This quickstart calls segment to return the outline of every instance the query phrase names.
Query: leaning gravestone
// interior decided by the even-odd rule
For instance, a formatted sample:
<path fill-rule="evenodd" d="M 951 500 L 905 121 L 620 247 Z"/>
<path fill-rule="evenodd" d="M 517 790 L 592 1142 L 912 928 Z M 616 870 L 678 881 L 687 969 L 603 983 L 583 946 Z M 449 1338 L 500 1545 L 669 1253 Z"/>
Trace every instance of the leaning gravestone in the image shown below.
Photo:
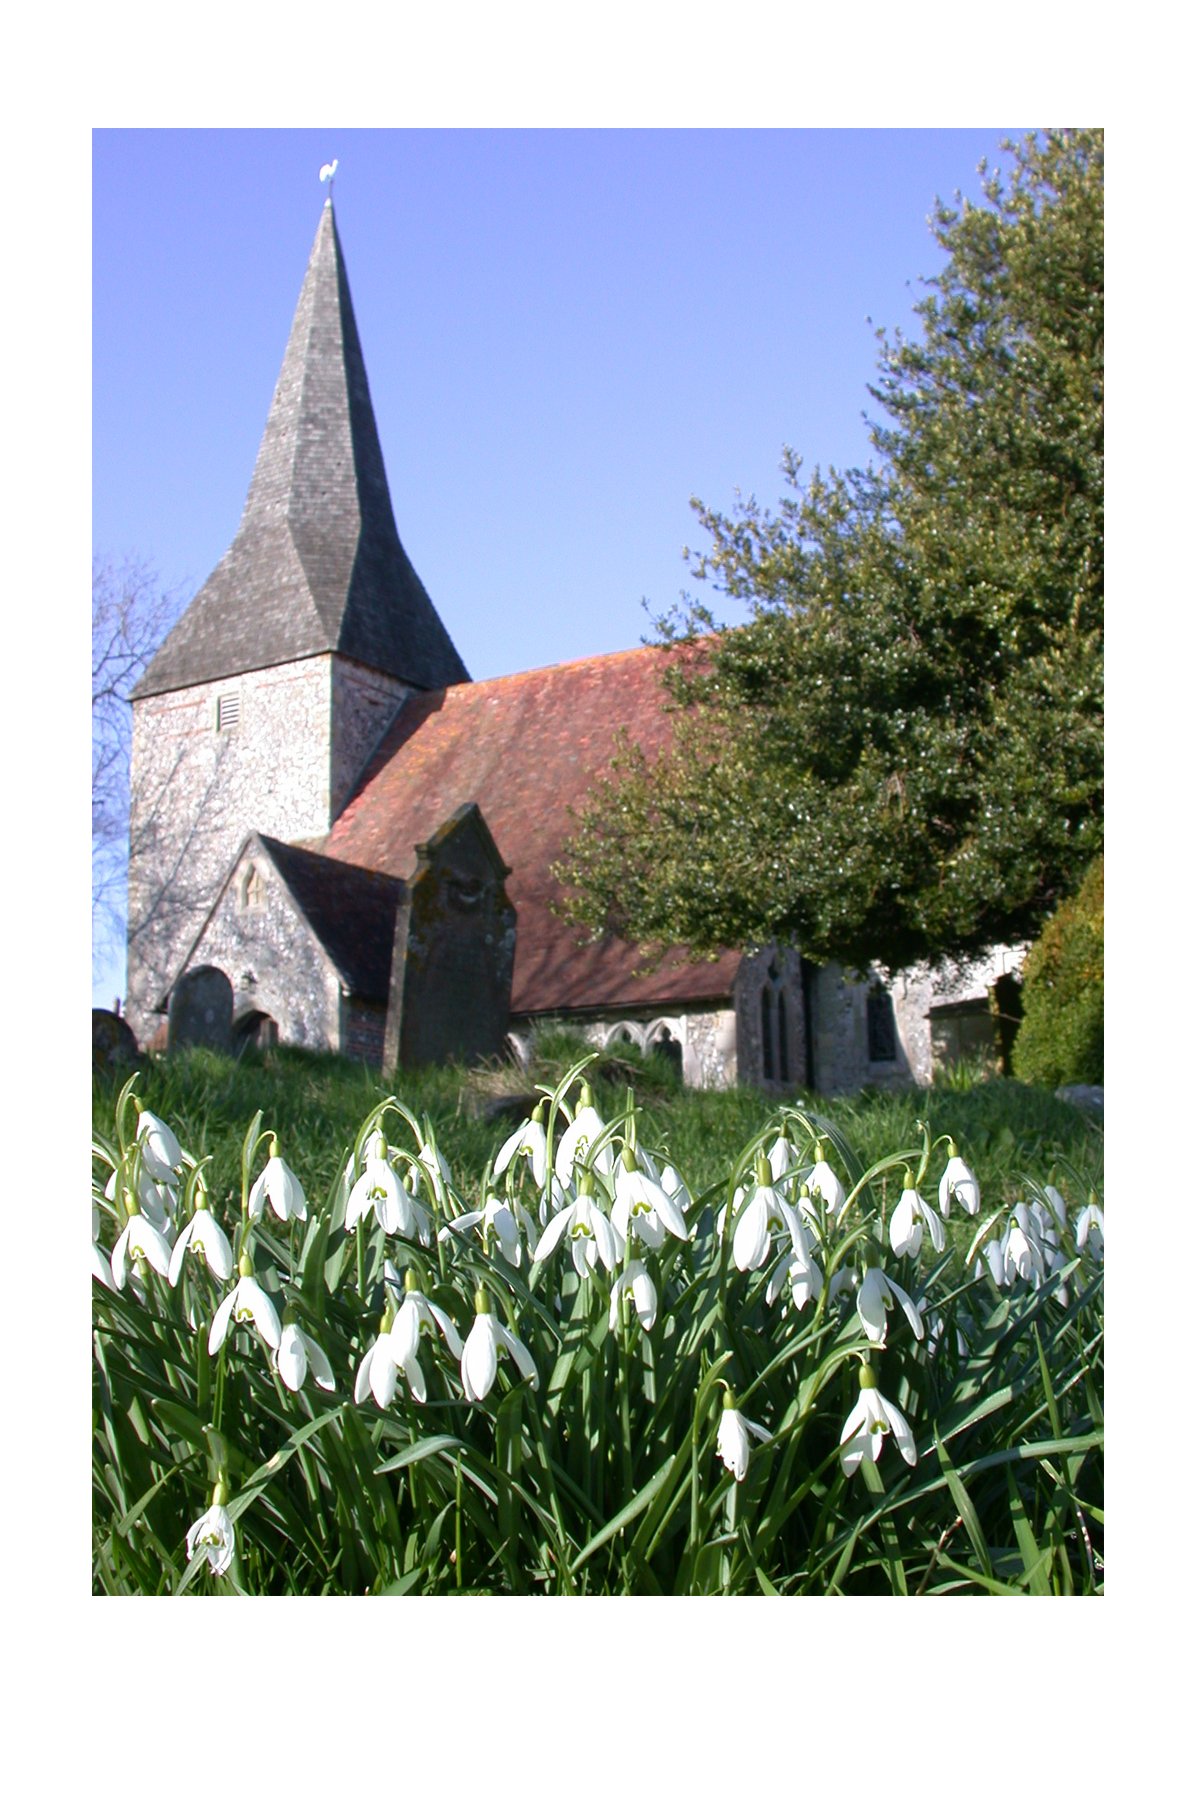
<path fill-rule="evenodd" d="M 127 1022 L 116 1013 L 108 1010 L 94 1008 L 92 1014 L 93 1074 L 112 1075 L 134 1067 L 138 1060 L 138 1048 L 135 1036 Z"/>
<path fill-rule="evenodd" d="M 458 1060 L 468 1062 L 504 1053 L 508 1028 L 517 916 L 503 886 L 508 873 L 478 807 L 473 803 L 459 808 L 419 851 L 417 869 L 398 906 L 385 1041 L 385 1069 Z"/>
<path fill-rule="evenodd" d="M 233 991 L 227 976 L 218 969 L 208 966 L 187 972 L 176 984 L 170 996 L 168 1012 L 168 1051 L 190 1046 L 231 1053 L 232 1043 Z"/>

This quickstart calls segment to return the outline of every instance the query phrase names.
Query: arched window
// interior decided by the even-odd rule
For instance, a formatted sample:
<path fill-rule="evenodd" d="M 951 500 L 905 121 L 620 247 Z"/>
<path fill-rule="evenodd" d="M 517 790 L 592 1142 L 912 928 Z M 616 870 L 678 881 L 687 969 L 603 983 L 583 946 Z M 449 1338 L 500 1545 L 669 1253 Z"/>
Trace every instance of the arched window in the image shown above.
<path fill-rule="evenodd" d="M 787 1084 L 790 1080 L 788 1049 L 788 1012 L 784 978 L 773 956 L 769 965 L 760 998 L 762 1045 L 763 1079 L 768 1083 Z"/>
<path fill-rule="evenodd" d="M 876 980 L 868 991 L 866 1001 L 868 1060 L 873 1063 L 895 1062 L 897 1054 L 896 1029 L 892 996 L 882 982 Z"/>

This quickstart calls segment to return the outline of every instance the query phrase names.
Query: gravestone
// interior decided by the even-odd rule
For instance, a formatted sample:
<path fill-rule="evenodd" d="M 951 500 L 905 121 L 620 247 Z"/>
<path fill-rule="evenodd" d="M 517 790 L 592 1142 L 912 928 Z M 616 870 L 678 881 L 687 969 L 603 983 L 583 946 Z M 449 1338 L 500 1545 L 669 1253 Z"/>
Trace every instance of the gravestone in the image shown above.
<path fill-rule="evenodd" d="M 126 1021 L 113 1011 L 93 1008 L 92 1014 L 93 1074 L 111 1075 L 134 1067 L 138 1060 L 138 1048 L 135 1036 Z"/>
<path fill-rule="evenodd" d="M 168 1052 L 189 1046 L 206 1048 L 229 1054 L 232 1046 L 233 991 L 228 977 L 220 970 L 210 965 L 186 972 L 175 985 L 171 993 L 168 1012 Z"/>
<path fill-rule="evenodd" d="M 417 847 L 417 870 L 398 906 L 384 1052 L 384 1069 L 460 1060 L 467 1062 L 504 1054 L 508 1029 L 517 917 L 503 885 L 508 874 L 477 804 L 460 807 L 427 843 Z"/>

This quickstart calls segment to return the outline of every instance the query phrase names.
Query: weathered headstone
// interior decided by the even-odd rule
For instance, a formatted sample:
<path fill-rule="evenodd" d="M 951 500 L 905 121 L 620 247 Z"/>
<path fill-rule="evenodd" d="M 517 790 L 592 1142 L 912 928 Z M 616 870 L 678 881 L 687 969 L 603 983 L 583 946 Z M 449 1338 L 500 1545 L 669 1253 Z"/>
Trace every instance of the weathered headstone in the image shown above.
<path fill-rule="evenodd" d="M 233 990 L 228 977 L 216 967 L 207 966 L 186 972 L 171 991 L 168 1013 L 168 1051 L 189 1046 L 202 1047 L 227 1053 L 232 1049 Z"/>
<path fill-rule="evenodd" d="M 398 908 L 385 1043 L 385 1068 L 411 1067 L 454 1060 L 471 1061 L 504 1053 L 508 1027 L 517 917 L 503 885 L 508 873 L 477 805 L 460 807 L 426 844 L 418 846 L 418 867 Z"/>
<path fill-rule="evenodd" d="M 125 1020 L 113 1011 L 93 1008 L 92 1014 L 93 1074 L 111 1075 L 133 1067 L 138 1062 L 138 1046 L 133 1032 Z"/>

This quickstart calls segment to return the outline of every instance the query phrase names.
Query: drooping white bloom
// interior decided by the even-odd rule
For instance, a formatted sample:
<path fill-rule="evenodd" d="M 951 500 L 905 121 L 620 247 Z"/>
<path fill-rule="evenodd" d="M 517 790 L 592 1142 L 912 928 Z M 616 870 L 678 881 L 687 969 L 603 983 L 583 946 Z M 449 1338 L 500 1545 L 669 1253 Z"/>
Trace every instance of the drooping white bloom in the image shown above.
<path fill-rule="evenodd" d="M 408 1286 L 389 1335 L 391 1356 L 397 1368 L 403 1371 L 413 1399 L 424 1404 L 427 1392 L 424 1374 L 418 1358 L 421 1337 L 440 1333 L 450 1354 L 460 1362 L 465 1347 L 453 1321 L 441 1307 L 432 1302 L 415 1286 Z"/>
<path fill-rule="evenodd" d="M 1039 1235 L 1034 1224 L 1028 1207 L 1021 1201 L 1014 1207 L 1002 1244 L 1003 1261 L 1010 1280 L 1013 1272 L 1023 1280 L 1040 1282 L 1046 1273 L 1045 1260 Z"/>
<path fill-rule="evenodd" d="M 1068 1222 L 1066 1201 L 1060 1190 L 1054 1185 L 1049 1183 L 1044 1185 L 1043 1192 L 1060 1229 L 1066 1230 Z"/>
<path fill-rule="evenodd" d="M 892 1215 L 889 1226 L 889 1235 L 893 1252 L 898 1255 L 919 1256 L 926 1228 L 935 1251 L 940 1254 L 945 1248 L 946 1239 L 943 1223 L 937 1212 L 920 1196 L 906 1172 L 906 1180 L 901 1197 Z"/>
<path fill-rule="evenodd" d="M 493 1169 L 494 1175 L 499 1178 L 516 1158 L 522 1158 L 529 1161 L 535 1185 L 540 1189 L 545 1185 L 547 1170 L 547 1143 L 544 1125 L 535 1109 L 534 1116 L 528 1120 L 506 1140 L 497 1156 Z"/>
<path fill-rule="evenodd" d="M 975 1216 L 980 1210 L 980 1192 L 977 1180 L 965 1161 L 957 1153 L 954 1145 L 951 1141 L 948 1163 L 939 1183 L 939 1206 L 944 1219 L 949 1217 L 952 1201 L 956 1199 L 970 1216 Z"/>
<path fill-rule="evenodd" d="M 573 1119 L 565 1129 L 555 1152 L 555 1173 L 564 1187 L 570 1183 L 575 1165 L 585 1165 L 590 1150 L 607 1127 L 590 1101 L 585 1100 L 579 1107 Z M 611 1174 L 614 1164 L 614 1154 L 611 1143 L 606 1143 L 595 1155 L 592 1166 L 602 1174 Z"/>
<path fill-rule="evenodd" d="M 92 1202 L 92 1238 L 93 1278 L 97 1279 L 111 1291 L 117 1291 L 110 1258 L 101 1248 L 99 1243 L 100 1231 L 100 1212 L 94 1196 Z"/>
<path fill-rule="evenodd" d="M 811 1193 L 820 1195 L 826 1208 L 827 1214 L 832 1215 L 836 1222 L 840 1220 L 846 1205 L 846 1194 L 843 1184 L 826 1159 L 822 1146 L 822 1153 L 806 1179 Z"/>
<path fill-rule="evenodd" d="M 208 1348 L 210 1355 L 215 1354 L 224 1341 L 231 1322 L 252 1323 L 270 1350 L 277 1351 L 281 1338 L 280 1322 L 273 1302 L 254 1277 L 249 1256 L 244 1253 L 239 1262 L 239 1280 L 217 1310 L 209 1333 Z"/>
<path fill-rule="evenodd" d="M 801 1235 L 803 1228 L 796 1212 L 774 1187 L 759 1179 L 737 1214 L 733 1237 L 733 1260 L 739 1270 L 746 1271 L 760 1268 L 766 1262 L 771 1246 L 772 1232 L 787 1231 L 793 1252 L 802 1257 L 808 1245 Z"/>
<path fill-rule="evenodd" d="M 582 1277 L 599 1259 L 609 1271 L 614 1270 L 619 1259 L 620 1248 L 617 1236 L 610 1221 L 587 1193 L 580 1193 L 573 1202 L 554 1215 L 540 1237 L 533 1254 L 534 1263 L 546 1260 L 565 1236 L 568 1240 L 577 1273 Z"/>
<path fill-rule="evenodd" d="M 138 1168 L 136 1183 L 136 1197 L 137 1207 L 159 1231 L 165 1233 L 172 1228 L 178 1192 L 177 1187 L 165 1182 L 154 1182 L 143 1165 Z M 118 1192 L 118 1172 L 114 1170 L 105 1187 L 105 1198 L 115 1206 Z M 130 1202 L 130 1189 L 123 1185 L 123 1199 L 126 1212 L 134 1210 Z"/>
<path fill-rule="evenodd" d="M 609 1329 L 616 1332 L 624 1305 L 632 1305 L 641 1326 L 647 1332 L 652 1329 L 657 1315 L 657 1291 L 642 1259 L 633 1258 L 626 1264 L 613 1286 L 610 1298 Z"/>
<path fill-rule="evenodd" d="M 147 1264 L 163 1277 L 169 1277 L 171 1252 L 165 1236 L 139 1210 L 130 1214 L 126 1225 L 116 1241 L 111 1258 L 112 1277 L 117 1289 L 122 1291 L 130 1274 L 141 1280 L 143 1263 Z"/>
<path fill-rule="evenodd" d="M 485 1236 L 491 1232 L 505 1257 L 515 1267 L 519 1266 L 522 1253 L 521 1229 L 531 1241 L 535 1228 L 529 1213 L 519 1202 L 512 1205 L 495 1193 L 490 1193 L 486 1198 L 484 1207 L 461 1214 L 438 1232 L 439 1241 L 446 1241 L 452 1233 L 461 1235 L 478 1225 Z"/>
<path fill-rule="evenodd" d="M 220 1281 L 228 1280 L 233 1270 L 233 1251 L 226 1234 L 206 1206 L 197 1208 L 188 1224 L 177 1238 L 170 1257 L 169 1280 L 172 1287 L 177 1286 L 182 1270 L 185 1256 L 189 1247 L 196 1256 L 203 1257 L 213 1275 Z"/>
<path fill-rule="evenodd" d="M 207 1556 L 211 1573 L 218 1575 L 226 1573 L 232 1562 L 235 1545 L 234 1529 L 229 1513 L 223 1504 L 214 1503 L 201 1518 L 190 1527 L 186 1538 L 187 1556 L 190 1563 L 201 1551 Z"/>
<path fill-rule="evenodd" d="M 389 1308 L 385 1315 L 380 1333 L 362 1359 L 356 1374 L 354 1393 L 355 1402 L 361 1404 L 370 1392 L 377 1406 L 385 1410 L 390 1406 L 396 1391 L 398 1368 L 391 1336 L 393 1317 Z"/>
<path fill-rule="evenodd" d="M 1077 1250 L 1082 1254 L 1086 1250 L 1095 1260 L 1102 1260 L 1104 1251 L 1104 1213 L 1093 1197 L 1080 1212 L 1076 1221 L 1075 1238 Z"/>
<path fill-rule="evenodd" d="M 1002 1288 L 1011 1284 L 1012 1275 L 1006 1266 L 1003 1247 L 999 1240 L 990 1239 L 982 1247 L 983 1255 L 993 1279 L 998 1287 Z M 981 1278 L 983 1271 L 982 1264 L 977 1260 L 974 1267 L 973 1274 L 976 1279 Z"/>
<path fill-rule="evenodd" d="M 248 1200 L 248 1214 L 253 1221 L 259 1218 L 267 1200 L 278 1218 L 283 1221 L 293 1218 L 303 1221 L 307 1219 L 306 1199 L 303 1188 L 298 1178 L 278 1153 L 273 1142 L 267 1164 L 251 1188 Z"/>
<path fill-rule="evenodd" d="M 879 1392 L 873 1371 L 865 1366 L 860 1370 L 860 1396 L 842 1431 L 840 1458 L 844 1473 L 849 1477 L 857 1469 L 868 1449 L 873 1460 L 878 1462 L 884 1435 L 891 1433 L 904 1459 L 913 1467 L 917 1462 L 917 1452 L 912 1432 L 902 1413 Z"/>
<path fill-rule="evenodd" d="M 742 1482 L 747 1474 L 750 1451 L 750 1432 L 763 1441 L 769 1441 L 772 1433 L 762 1426 L 744 1417 L 734 1404 L 732 1395 L 726 1392 L 717 1437 L 717 1454 L 737 1482 Z"/>
<path fill-rule="evenodd" d="M 629 1168 L 623 1157 L 617 1167 L 615 1178 L 615 1195 L 611 1218 L 612 1227 L 624 1246 L 631 1234 L 653 1249 L 661 1248 L 666 1230 L 685 1242 L 689 1236 L 687 1224 L 677 1204 L 661 1185 L 637 1167 Z"/>
<path fill-rule="evenodd" d="M 766 1299 L 770 1306 L 783 1291 L 786 1284 L 789 1288 L 794 1307 L 799 1311 L 820 1293 L 823 1285 L 823 1275 L 814 1255 L 807 1228 L 797 1212 L 798 1231 L 793 1235 L 793 1247 L 787 1252 L 774 1272 L 768 1285 Z"/>
<path fill-rule="evenodd" d="M 139 1111 L 137 1134 L 141 1144 L 143 1167 L 152 1180 L 174 1184 L 183 1162 L 183 1151 L 171 1129 L 153 1113 L 144 1108 Z"/>
<path fill-rule="evenodd" d="M 500 1323 L 490 1309 L 490 1301 L 485 1290 L 479 1289 L 476 1296 L 476 1317 L 466 1341 L 460 1362 L 460 1371 L 466 1398 L 474 1403 L 484 1400 L 495 1383 L 500 1349 L 507 1350 L 512 1357 L 522 1378 L 531 1381 L 535 1391 L 539 1384 L 536 1368 L 528 1349 L 509 1329 Z"/>
<path fill-rule="evenodd" d="M 313 1337 L 293 1322 L 288 1321 L 282 1327 L 279 1344 L 275 1352 L 275 1365 L 285 1385 L 293 1392 L 299 1392 L 311 1365 L 314 1380 L 318 1386 L 329 1392 L 334 1391 L 335 1383 L 332 1368 L 326 1353 Z"/>
<path fill-rule="evenodd" d="M 767 1155 L 772 1181 L 776 1183 L 780 1182 L 788 1172 L 795 1168 L 799 1160 L 798 1152 L 788 1137 L 781 1134 L 776 1139 Z"/>
<path fill-rule="evenodd" d="M 364 1147 L 364 1166 L 348 1197 L 345 1218 L 345 1230 L 350 1231 L 364 1218 L 373 1212 L 380 1226 L 387 1235 L 398 1234 L 401 1214 L 401 1186 L 398 1174 L 388 1159 L 386 1141 L 381 1132 L 373 1132 Z"/>
<path fill-rule="evenodd" d="M 918 1309 L 910 1296 L 878 1267 L 870 1267 L 864 1270 L 856 1299 L 856 1307 L 865 1332 L 874 1344 L 884 1344 L 886 1337 L 888 1312 L 898 1299 L 918 1342 L 924 1336 L 924 1328 Z"/>
<path fill-rule="evenodd" d="M 372 1211 L 385 1234 L 419 1238 L 422 1243 L 429 1244 L 432 1235 L 430 1217 L 426 1208 L 416 1201 L 389 1160 L 386 1141 L 381 1132 L 374 1132 L 365 1147 L 363 1172 L 355 1183 L 348 1198 L 344 1229 L 350 1231 Z"/>

